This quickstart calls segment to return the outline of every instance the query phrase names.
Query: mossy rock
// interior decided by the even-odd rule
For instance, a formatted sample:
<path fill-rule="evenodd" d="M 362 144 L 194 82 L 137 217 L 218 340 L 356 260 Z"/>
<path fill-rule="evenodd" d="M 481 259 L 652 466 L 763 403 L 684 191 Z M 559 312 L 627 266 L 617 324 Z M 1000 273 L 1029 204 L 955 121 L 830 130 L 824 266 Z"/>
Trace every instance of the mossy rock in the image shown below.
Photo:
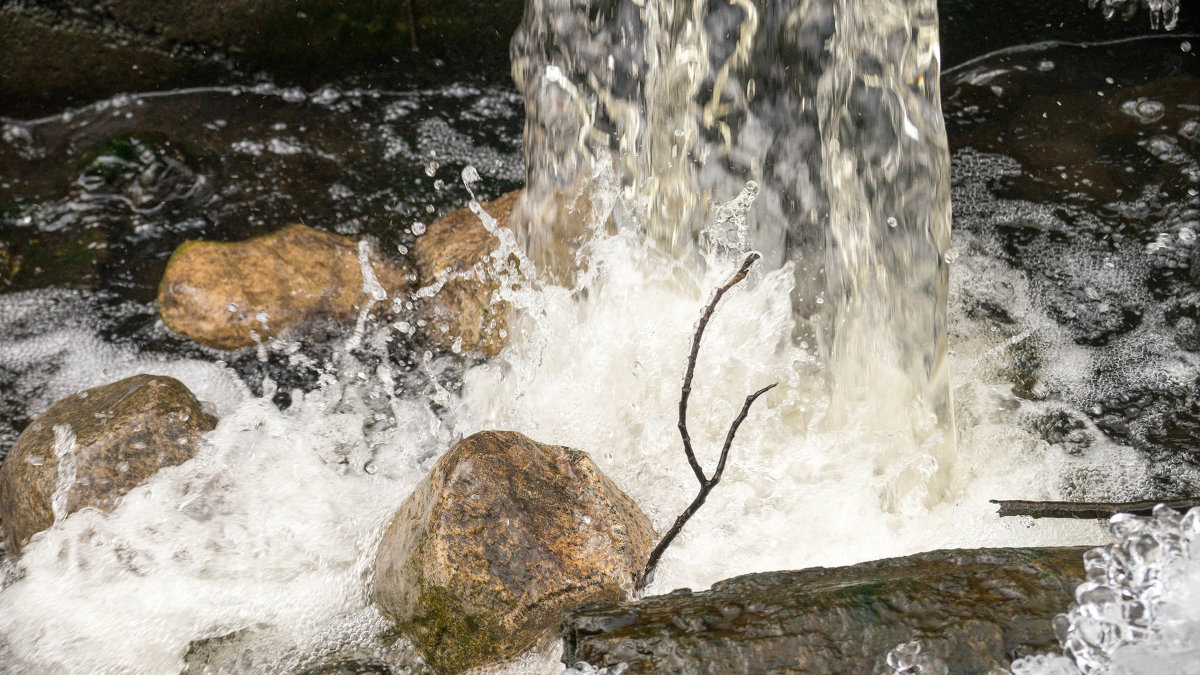
<path fill-rule="evenodd" d="M 656 539 L 651 523 L 634 502 L 600 472 L 587 454 L 569 448 L 540 444 L 514 432 L 491 431 L 478 433 L 459 442 L 434 464 L 431 474 L 413 492 L 388 525 L 377 553 L 372 597 L 438 672 L 455 672 L 512 659 L 544 638 L 559 624 L 563 612 L 584 602 L 622 599 L 630 593 Z"/>
<path fill-rule="evenodd" d="M 1083 547 L 1056 548 L 944 550 L 841 567 L 751 574 L 716 583 L 710 590 L 693 593 L 685 589 L 632 602 L 596 604 L 571 611 L 561 625 L 566 665 L 584 661 L 599 668 L 621 669 L 627 673 L 771 672 L 790 673 L 893 673 L 886 660 L 889 650 L 918 639 L 923 654 L 943 662 L 953 674 L 981 675 L 1006 666 L 1015 658 L 1058 648 L 1051 621 L 1073 603 L 1075 588 L 1084 581 Z"/>

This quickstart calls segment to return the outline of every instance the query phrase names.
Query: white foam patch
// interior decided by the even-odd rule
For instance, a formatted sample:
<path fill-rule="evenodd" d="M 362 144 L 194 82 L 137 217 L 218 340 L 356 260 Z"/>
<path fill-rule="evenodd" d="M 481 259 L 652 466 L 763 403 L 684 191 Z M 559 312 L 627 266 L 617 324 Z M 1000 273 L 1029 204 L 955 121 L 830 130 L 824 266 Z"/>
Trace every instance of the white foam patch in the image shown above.
<path fill-rule="evenodd" d="M 918 507 L 902 514 L 886 507 L 899 475 L 932 460 L 924 455 L 895 456 L 886 433 L 870 432 L 877 424 L 823 431 L 820 424 L 827 401 L 812 353 L 792 343 L 793 320 L 788 299 L 792 275 L 786 268 L 768 274 L 756 273 L 749 288 L 736 287 L 721 305 L 702 342 L 688 425 L 702 464 L 711 470 L 729 425 L 748 393 L 777 380 L 782 385 L 759 400 L 738 433 L 725 478 L 669 551 L 649 593 L 685 586 L 702 589 L 718 579 L 751 571 L 842 564 L 935 548 L 1099 541 L 1101 528 L 1087 523 L 1054 523 L 1028 529 L 1023 523 L 999 521 L 988 499 L 1020 497 L 1021 493 L 1054 494 L 1064 461 L 1017 422 L 999 415 L 967 415 L 949 501 L 928 510 Z M 457 425 L 461 432 L 490 427 L 515 429 L 544 442 L 570 445 L 591 452 L 603 469 L 636 498 L 662 532 L 695 494 L 696 484 L 684 458 L 676 426 L 679 390 L 693 326 L 710 292 L 733 272 L 729 264 L 711 266 L 703 276 L 646 252 L 632 236 L 598 239 L 587 253 L 595 271 L 584 301 L 560 288 L 544 293 L 538 308 L 512 329 L 522 337 L 495 362 L 466 373 Z"/>
<path fill-rule="evenodd" d="M 181 670 L 190 642 L 245 631 L 258 638 L 247 672 L 288 672 L 358 632 L 369 639 L 381 632 L 385 623 L 367 604 L 366 585 L 381 527 L 426 470 L 419 464 L 420 446 L 400 433 L 366 439 L 362 415 L 337 412 L 341 388 L 315 391 L 285 413 L 258 399 L 246 400 L 223 418 L 190 462 L 160 471 L 151 481 L 130 492 L 110 515 L 83 509 L 33 539 L 21 558 L 22 578 L 0 592 L 0 630 L 10 662 L 31 672 L 165 673 Z M 368 474 L 361 459 L 376 453 L 390 456 L 390 466 L 403 470 Z"/>

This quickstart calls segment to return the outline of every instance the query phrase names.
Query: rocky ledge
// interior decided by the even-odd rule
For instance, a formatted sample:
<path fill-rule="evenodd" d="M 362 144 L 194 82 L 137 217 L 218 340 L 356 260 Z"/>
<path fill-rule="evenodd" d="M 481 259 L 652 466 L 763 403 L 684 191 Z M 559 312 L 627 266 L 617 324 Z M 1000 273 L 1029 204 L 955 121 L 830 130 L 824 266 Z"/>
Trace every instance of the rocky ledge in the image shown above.
<path fill-rule="evenodd" d="M 939 661 L 957 675 L 983 674 L 1028 654 L 1058 648 L 1051 620 L 1071 605 L 1075 589 L 1084 579 L 1082 548 L 945 550 L 842 567 L 752 574 L 721 581 L 705 592 L 678 591 L 637 601 L 590 605 L 569 613 L 561 623 L 565 664 L 584 662 L 626 673 L 893 673 L 886 656 L 897 647 L 919 639 L 921 658 Z"/>

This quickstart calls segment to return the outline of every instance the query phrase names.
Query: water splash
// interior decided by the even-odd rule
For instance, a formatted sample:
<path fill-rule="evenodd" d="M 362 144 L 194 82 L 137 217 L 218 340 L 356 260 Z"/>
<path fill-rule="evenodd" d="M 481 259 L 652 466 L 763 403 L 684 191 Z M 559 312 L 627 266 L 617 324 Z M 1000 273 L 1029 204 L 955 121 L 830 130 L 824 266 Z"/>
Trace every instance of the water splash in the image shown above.
<path fill-rule="evenodd" d="M 949 158 L 938 96 L 940 62 L 935 1 L 819 0 L 797 3 L 768 0 L 709 3 L 697 0 L 634 2 L 531 1 L 512 47 L 514 78 L 526 96 L 527 184 L 516 229 L 532 260 L 558 280 L 570 281 L 578 252 L 597 231 L 638 232 L 667 255 L 694 265 L 712 264 L 710 253 L 760 251 L 769 270 L 791 266 L 796 339 L 816 346 L 829 367 L 819 375 L 835 393 L 831 425 L 866 424 L 895 440 L 896 455 L 924 457 L 880 497 L 898 509 L 942 499 L 954 456 L 945 355 L 946 254 L 949 244 Z M 611 209 L 595 219 L 578 207 L 605 190 L 614 190 Z M 597 176 L 612 176 L 613 186 L 596 183 Z"/>
<path fill-rule="evenodd" d="M 1123 20 L 1129 20 L 1141 7 L 1148 10 L 1152 29 L 1163 29 L 1169 31 L 1176 27 L 1180 12 L 1181 0 L 1088 0 L 1089 8 L 1094 9 L 1099 6 L 1105 18 L 1111 20 L 1119 14 Z"/>
<path fill-rule="evenodd" d="M 55 486 L 51 496 L 51 504 L 54 523 L 59 523 L 67 516 L 70 491 L 76 483 L 77 476 L 76 447 L 76 438 L 69 425 L 55 425 L 53 429 L 54 437 L 54 450 L 57 460 L 55 471 Z"/>
<path fill-rule="evenodd" d="M 1084 557 L 1086 581 L 1076 589 L 1076 605 L 1066 613 L 1055 618 L 1054 627 L 1066 656 L 1041 655 L 1013 662 L 1012 672 L 1017 675 L 1115 674 L 1141 675 L 1200 672 L 1200 563 L 1200 508 L 1195 508 L 1182 515 L 1161 505 L 1150 518 L 1124 514 L 1112 517 L 1111 528 L 1117 542 L 1088 551 Z"/>

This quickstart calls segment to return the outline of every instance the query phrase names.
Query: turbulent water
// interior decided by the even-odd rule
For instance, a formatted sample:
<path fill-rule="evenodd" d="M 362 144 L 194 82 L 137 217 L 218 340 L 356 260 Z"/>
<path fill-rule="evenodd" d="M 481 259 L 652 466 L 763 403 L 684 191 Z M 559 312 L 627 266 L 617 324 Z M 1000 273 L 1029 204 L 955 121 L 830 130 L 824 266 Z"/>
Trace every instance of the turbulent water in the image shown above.
<path fill-rule="evenodd" d="M 368 602 L 368 574 L 382 525 L 455 438 L 497 427 L 585 450 L 664 529 L 695 491 L 675 430 L 679 388 L 693 326 L 712 289 L 728 280 L 742 249 L 760 248 L 770 259 L 722 302 L 701 349 L 689 423 L 702 463 L 709 466 L 746 393 L 779 380 L 741 427 L 724 480 L 664 557 L 651 594 L 753 571 L 841 564 L 944 547 L 1109 542 L 1103 526 L 1086 522 L 998 520 L 989 498 L 1132 499 L 1198 493 L 1200 302 L 1195 297 L 1200 219 L 1196 50 L 1182 37 L 1100 47 L 1044 46 L 989 57 L 954 69 L 943 80 L 955 230 L 947 243 L 941 220 L 878 211 L 900 195 L 880 194 L 868 217 L 880 234 L 919 243 L 924 279 L 923 381 L 944 373 L 958 450 L 950 463 L 916 442 L 909 418 L 894 429 L 846 411 L 831 397 L 831 344 L 817 328 L 834 315 L 825 237 L 772 219 L 834 206 L 837 155 L 819 133 L 832 110 L 774 114 L 822 88 L 817 76 L 793 99 L 762 75 L 727 70 L 725 98 L 704 95 L 728 63 L 752 63 L 727 41 L 713 48 L 699 25 L 742 33 L 752 5 L 735 4 L 692 19 L 602 14 L 595 17 L 631 44 L 651 19 L 677 33 L 656 69 L 666 81 L 636 76 L 603 83 L 630 98 L 686 86 L 729 131 L 664 102 L 644 129 L 672 131 L 645 155 L 630 158 L 599 139 L 642 115 L 610 100 L 592 130 L 566 125 L 544 143 L 584 140 L 592 159 L 557 151 L 558 201 L 562 222 L 582 227 L 575 253 L 532 256 L 546 278 L 503 291 L 519 311 L 503 353 L 489 361 L 416 351 L 398 321 L 314 344 L 280 340 L 257 353 L 230 355 L 200 350 L 165 332 L 150 302 L 161 264 L 184 237 L 242 237 L 302 216 L 311 225 L 376 239 L 401 256 L 433 212 L 514 186 L 521 174 L 519 96 L 500 88 L 457 87 L 413 93 L 219 89 L 125 97 L 37 121 L 3 120 L 0 224 L 11 240 L 87 241 L 74 281 L 54 277 L 54 262 L 24 267 L 0 299 L 0 389 L 9 445 L 19 425 L 74 391 L 144 372 L 177 376 L 222 419 L 192 461 L 161 472 L 108 515 L 86 510 L 60 520 L 5 569 L 0 599 L 0 665 L 16 673 L 221 671 L 289 673 L 340 658 L 420 670 L 412 652 Z M 1152 524 L 1122 524 L 1125 554 L 1092 560 L 1092 587 L 1060 628 L 1094 673 L 1115 662 L 1136 672 L 1187 672 L 1196 629 L 1195 515 L 1179 522 L 1164 514 Z M 936 180 L 917 212 L 939 214 L 937 121 L 908 115 L 919 137 L 935 141 L 926 155 L 905 153 L 910 181 Z M 842 61 L 825 63 L 825 92 L 854 94 Z M 519 672 L 557 672 L 556 654 L 536 652 L 509 668 Z M 653 185 L 629 184 L 639 162 L 672 169 Z M 928 318 L 941 274 L 947 274 L 945 327 Z M 1049 657 L 1014 664 L 1014 672 L 1052 672 L 1067 662 Z M 936 76 L 904 92 L 936 110 Z M 778 137 L 755 138 L 756 120 L 787 121 Z M 1162 629 L 1143 640 L 1147 618 L 1129 610 L 1135 595 Z M 554 284 L 556 260 L 576 258 L 587 264 Z M 920 65 L 931 44 L 916 38 L 899 49 Z M 782 155 L 756 163 L 746 148 L 772 148 Z M 896 140 L 905 138 L 904 117 L 887 115 Z M 565 108 L 576 100 L 550 86 L 548 95 Z M 610 42 L 592 55 L 602 67 L 614 52 Z M 460 178 L 469 165 L 483 178 L 467 187 Z M 109 172 L 110 140 L 125 160 Z M 902 96 L 887 111 L 922 109 Z M 620 161 L 593 162 L 604 148 Z M 759 26 L 782 17 L 758 13 Z"/>
<path fill-rule="evenodd" d="M 945 369 L 945 317 L 950 221 L 948 152 L 938 89 L 940 65 L 936 3 L 853 0 L 801 2 L 578 2 L 539 0 L 530 4 L 513 44 L 514 79 L 526 97 L 527 185 L 518 232 L 536 262 L 567 277 L 591 231 L 607 228 L 644 233 L 651 244 L 691 264 L 703 263 L 697 251 L 713 256 L 758 250 L 769 269 L 791 268 L 796 340 L 813 346 L 831 395 L 827 426 L 874 424 L 891 439 L 899 469 L 883 498 L 894 506 L 941 500 L 954 459 L 948 384 Z M 565 206 L 583 195 L 611 194 L 613 204 L 593 222 Z"/>

